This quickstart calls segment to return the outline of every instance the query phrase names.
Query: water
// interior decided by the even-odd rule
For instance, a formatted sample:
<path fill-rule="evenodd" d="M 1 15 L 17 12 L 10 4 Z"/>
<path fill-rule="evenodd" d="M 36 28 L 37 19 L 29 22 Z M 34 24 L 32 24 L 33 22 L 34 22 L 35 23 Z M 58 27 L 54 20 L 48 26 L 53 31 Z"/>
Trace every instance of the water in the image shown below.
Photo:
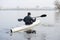
<path fill-rule="evenodd" d="M 17 11 L 0 11 L 0 40 L 27 40 L 27 38 L 29 35 L 24 32 L 17 32 L 12 34 L 12 37 L 9 32 L 8 34 L 10 28 L 11 28 L 24 25 L 24 22 L 23 21 L 19 22 L 16 20 L 19 18 L 25 18 L 23 17 L 27 15 L 27 12 L 31 12 L 32 14 L 32 16 L 39 16 L 43 14 L 47 14 L 47 17 L 43 18 L 37 18 L 40 19 L 42 24 L 46 24 L 45 25 L 41 25 L 41 24 L 33 28 L 33 29 L 37 31 L 37 33 L 35 34 L 30 34 L 31 40 L 60 40 L 59 36 L 60 38 L 60 30 L 59 32 L 60 28 L 60 26 L 59 28 L 60 24 L 59 26 L 57 25 L 54 26 L 55 22 L 55 11 L 19 11 L 15 10 Z M 54 25 L 52 26 L 48 26 L 48 24 Z M 32 36 L 31 37 L 31 35 L 32 35 Z"/>

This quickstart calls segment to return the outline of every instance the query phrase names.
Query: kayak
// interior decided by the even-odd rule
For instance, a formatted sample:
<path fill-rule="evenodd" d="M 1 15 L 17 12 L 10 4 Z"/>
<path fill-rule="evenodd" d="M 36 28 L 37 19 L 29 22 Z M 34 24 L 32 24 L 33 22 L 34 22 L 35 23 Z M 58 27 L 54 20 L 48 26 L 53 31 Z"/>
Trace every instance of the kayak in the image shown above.
<path fill-rule="evenodd" d="M 12 32 L 15 32 L 20 31 L 18 32 L 23 31 L 25 31 L 30 29 L 36 26 L 40 23 L 40 20 L 36 20 L 33 24 L 29 25 L 24 25 L 20 27 L 16 27 L 9 30 Z"/>

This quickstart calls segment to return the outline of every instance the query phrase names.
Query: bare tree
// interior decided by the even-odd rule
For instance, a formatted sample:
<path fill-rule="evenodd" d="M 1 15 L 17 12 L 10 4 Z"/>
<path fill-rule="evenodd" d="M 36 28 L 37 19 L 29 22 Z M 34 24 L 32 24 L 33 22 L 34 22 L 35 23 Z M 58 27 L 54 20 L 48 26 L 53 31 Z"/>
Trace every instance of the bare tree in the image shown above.
<path fill-rule="evenodd" d="M 60 10 L 60 4 L 59 0 L 57 0 L 55 1 L 56 9 Z"/>
<path fill-rule="evenodd" d="M 55 19 L 56 17 L 56 22 L 60 22 L 59 19 L 60 21 L 60 1 L 58 0 L 56 0 L 55 3 L 56 11 L 57 9 L 55 16 L 56 16 Z"/>

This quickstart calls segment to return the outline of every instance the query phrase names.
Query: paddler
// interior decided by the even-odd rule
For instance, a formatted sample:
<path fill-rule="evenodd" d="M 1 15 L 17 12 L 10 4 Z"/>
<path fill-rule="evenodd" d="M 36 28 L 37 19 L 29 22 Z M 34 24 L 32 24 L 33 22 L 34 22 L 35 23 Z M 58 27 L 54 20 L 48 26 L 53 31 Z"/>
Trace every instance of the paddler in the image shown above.
<path fill-rule="evenodd" d="M 23 22 L 24 20 L 25 24 L 26 25 L 30 25 L 34 22 L 36 21 L 36 17 L 34 20 L 31 16 L 31 13 L 29 11 L 26 17 L 25 15 Z M 31 29 L 30 29 L 26 31 L 25 32 L 29 34 L 32 33 L 36 33 L 36 31 Z"/>
<path fill-rule="evenodd" d="M 25 25 L 29 25 L 36 21 L 36 17 L 34 20 L 31 16 L 31 13 L 29 11 L 26 17 L 25 15 L 23 22 L 24 20 L 25 24 Z"/>

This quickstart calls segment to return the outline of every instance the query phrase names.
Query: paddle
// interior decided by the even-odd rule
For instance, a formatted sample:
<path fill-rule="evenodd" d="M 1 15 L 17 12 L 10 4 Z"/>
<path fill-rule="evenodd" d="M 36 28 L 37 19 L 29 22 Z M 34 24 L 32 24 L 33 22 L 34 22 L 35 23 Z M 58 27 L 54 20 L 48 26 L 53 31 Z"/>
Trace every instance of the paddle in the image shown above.
<path fill-rule="evenodd" d="M 44 15 L 33 17 L 33 18 L 44 17 L 48 16 L 46 14 L 42 14 Z"/>
<path fill-rule="evenodd" d="M 33 18 L 44 17 L 48 16 L 46 14 L 42 14 L 44 15 L 33 17 Z M 18 21 L 22 21 L 24 19 L 18 19 Z"/>
<path fill-rule="evenodd" d="M 18 21 L 22 21 L 24 19 L 18 19 Z"/>

